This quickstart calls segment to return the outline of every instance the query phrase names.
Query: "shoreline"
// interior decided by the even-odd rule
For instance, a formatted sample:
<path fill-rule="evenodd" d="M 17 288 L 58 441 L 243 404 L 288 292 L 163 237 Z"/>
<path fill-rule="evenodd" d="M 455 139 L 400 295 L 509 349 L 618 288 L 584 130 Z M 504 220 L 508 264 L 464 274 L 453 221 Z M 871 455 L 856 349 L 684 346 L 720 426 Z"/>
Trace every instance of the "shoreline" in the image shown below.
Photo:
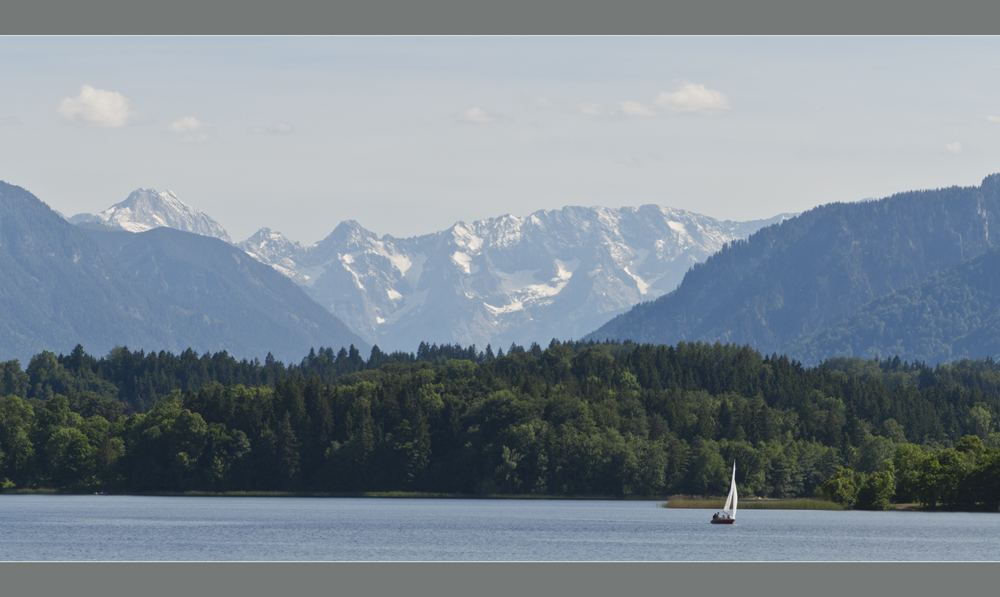
<path fill-rule="evenodd" d="M 814 498 L 791 498 L 787 499 L 767 498 L 756 498 L 739 501 L 738 510 L 845 510 L 846 508 L 840 504 Z M 660 507 L 682 509 L 700 509 L 721 510 L 726 502 L 724 497 L 714 497 L 674 495 L 669 497 Z"/>
<path fill-rule="evenodd" d="M 604 496 L 509 494 L 491 494 L 487 495 L 425 492 L 289 492 L 275 491 L 228 491 L 222 492 L 190 491 L 111 492 L 101 493 L 85 490 L 72 491 L 49 488 L 20 488 L 0 490 L 0 497 L 18 495 L 103 496 L 167 497 L 292 498 L 356 498 L 500 500 L 547 501 L 557 500 L 580 501 L 618 501 L 659 502 L 657 507 L 677 509 L 692 509 L 721 510 L 726 498 L 682 495 L 664 496 Z M 738 510 L 810 510 L 843 511 L 852 509 L 836 503 L 814 498 L 754 498 L 740 501 Z M 891 504 L 885 511 L 906 512 L 992 512 L 984 509 L 954 510 L 937 507 L 923 507 L 918 503 Z"/>
<path fill-rule="evenodd" d="M 149 496 L 172 497 L 259 497 L 292 498 L 348 498 L 455 499 L 514 500 L 536 501 L 541 500 L 608 501 L 635 501 L 664 502 L 667 498 L 663 496 L 573 496 L 518 494 L 492 494 L 486 495 L 451 493 L 415 492 L 296 492 L 270 491 L 228 491 L 222 492 L 188 491 L 115 492 L 99 493 L 92 491 L 71 491 L 46 488 L 0 490 L 0 495 L 67 495 L 84 496 L 88 495 L 109 496 Z"/>

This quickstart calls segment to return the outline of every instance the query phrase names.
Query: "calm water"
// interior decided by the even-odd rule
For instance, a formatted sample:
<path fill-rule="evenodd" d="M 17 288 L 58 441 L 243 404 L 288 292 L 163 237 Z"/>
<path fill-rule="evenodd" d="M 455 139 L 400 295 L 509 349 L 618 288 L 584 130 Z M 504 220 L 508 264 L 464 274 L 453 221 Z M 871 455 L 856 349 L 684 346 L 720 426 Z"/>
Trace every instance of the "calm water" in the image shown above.
<path fill-rule="evenodd" d="M 0 560 L 168 560 L 197 561 L 220 560 L 376 561 L 439 560 L 462 561 L 602 561 L 607 560 L 702 561 L 779 560 L 833 561 L 934 560 L 1000 560 L 1000 514 L 892 512 L 741 511 L 734 527 L 708 524 L 712 511 L 658 508 L 659 502 L 462 500 L 343 498 L 244 498 L 0 495 Z"/>

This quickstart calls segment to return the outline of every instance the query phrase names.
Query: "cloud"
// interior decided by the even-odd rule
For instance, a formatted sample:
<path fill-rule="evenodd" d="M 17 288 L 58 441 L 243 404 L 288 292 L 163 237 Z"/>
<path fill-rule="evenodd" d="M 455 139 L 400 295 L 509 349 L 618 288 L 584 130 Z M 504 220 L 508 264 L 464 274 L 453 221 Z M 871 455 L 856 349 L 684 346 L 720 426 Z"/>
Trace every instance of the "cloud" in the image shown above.
<path fill-rule="evenodd" d="M 203 143 L 209 141 L 211 137 L 206 131 L 211 126 L 205 122 L 200 120 L 193 116 L 185 116 L 168 125 L 167 129 L 168 131 L 182 136 L 181 141 L 188 143 Z"/>
<path fill-rule="evenodd" d="M 644 105 L 634 101 L 623 101 L 620 103 L 622 111 L 627 115 L 632 116 L 655 116 L 657 113 L 654 108 Z"/>
<path fill-rule="evenodd" d="M 280 123 L 273 126 L 254 126 L 249 129 L 249 132 L 253 134 L 287 134 L 293 132 L 294 128 L 291 124 L 285 123 Z"/>
<path fill-rule="evenodd" d="M 138 114 L 131 108 L 129 99 L 120 93 L 99 89 L 89 85 L 82 85 L 80 92 L 76 97 L 63 99 L 60 103 L 57 112 L 61 117 L 70 122 L 90 126 L 112 128 L 121 128 L 138 120 Z"/>
<path fill-rule="evenodd" d="M 945 148 L 948 153 L 955 154 L 959 154 L 962 150 L 962 146 L 960 142 L 956 141 L 955 142 L 947 144 Z"/>
<path fill-rule="evenodd" d="M 656 105 L 664 110 L 680 112 L 690 112 L 713 113 L 723 110 L 731 109 L 729 100 L 722 92 L 706 88 L 703 84 L 686 83 L 676 92 L 661 92 L 655 101 Z"/>
<path fill-rule="evenodd" d="M 987 117 L 988 121 L 996 123 L 1000 123 L 1000 116 L 991 115 Z"/>
<path fill-rule="evenodd" d="M 495 121 L 496 117 L 492 115 L 485 110 L 479 107 L 472 107 L 457 116 L 456 120 L 460 122 L 469 123 L 487 123 Z"/>
<path fill-rule="evenodd" d="M 20 124 L 20 120 L 18 118 L 11 116 L 7 117 L 0 117 L 0 126 L 11 126 Z"/>
<path fill-rule="evenodd" d="M 573 109 L 578 112 L 590 116 L 602 116 L 605 112 L 603 106 L 599 103 L 588 103 L 583 103 L 574 104 Z"/>
<path fill-rule="evenodd" d="M 544 96 L 541 96 L 536 99 L 537 106 L 543 109 L 547 109 L 556 107 L 556 103 Z"/>
<path fill-rule="evenodd" d="M 193 116 L 187 116 L 179 119 L 169 125 L 168 130 L 175 133 L 188 133 L 201 130 L 207 127 L 207 123 L 199 120 Z"/>

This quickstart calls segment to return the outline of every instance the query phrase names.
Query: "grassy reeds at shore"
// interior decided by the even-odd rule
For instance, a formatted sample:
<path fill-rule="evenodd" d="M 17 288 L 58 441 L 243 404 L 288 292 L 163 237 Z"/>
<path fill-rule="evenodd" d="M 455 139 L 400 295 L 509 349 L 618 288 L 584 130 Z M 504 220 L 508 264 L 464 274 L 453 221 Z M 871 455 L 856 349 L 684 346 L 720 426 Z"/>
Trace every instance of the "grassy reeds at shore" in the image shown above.
<path fill-rule="evenodd" d="M 800 498 L 798 499 L 748 499 L 739 501 L 738 510 L 845 510 L 841 504 L 818 499 Z M 726 498 L 718 497 L 687 496 L 672 496 L 661 506 L 667 508 L 685 508 L 722 510 Z"/>
<path fill-rule="evenodd" d="M 31 495 L 38 494 L 53 495 L 61 493 L 58 490 L 49 488 L 9 488 L 0 491 L 0 494 L 17 495 Z"/>

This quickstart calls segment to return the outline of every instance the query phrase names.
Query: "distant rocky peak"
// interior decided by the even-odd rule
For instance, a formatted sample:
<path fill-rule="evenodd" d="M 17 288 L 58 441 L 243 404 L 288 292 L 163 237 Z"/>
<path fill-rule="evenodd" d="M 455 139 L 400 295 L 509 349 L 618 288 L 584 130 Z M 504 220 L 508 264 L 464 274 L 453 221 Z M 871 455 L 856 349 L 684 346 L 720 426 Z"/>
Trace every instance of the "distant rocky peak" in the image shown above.
<path fill-rule="evenodd" d="M 246 240 L 237 245 L 249 253 L 269 254 L 286 253 L 301 253 L 304 249 L 299 242 L 290 240 L 281 233 L 273 230 L 267 227 L 263 227 Z"/>
<path fill-rule="evenodd" d="M 240 242 L 235 245 L 252 257 L 263 263 L 270 265 L 299 284 L 304 285 L 308 284 L 310 277 L 298 271 L 299 267 L 299 261 L 305 253 L 307 249 L 296 241 L 291 241 L 279 232 L 263 227 L 245 241 Z"/>
<path fill-rule="evenodd" d="M 168 190 L 160 192 L 154 189 L 140 188 L 134 191 L 123 201 L 96 215 L 80 214 L 69 219 L 72 223 L 97 222 L 132 232 L 142 232 L 159 227 L 166 227 L 220 239 L 232 244 L 231 239 L 223 227 L 205 213 L 181 201 L 174 192 Z"/>
<path fill-rule="evenodd" d="M 317 244 L 317 247 L 322 253 L 326 247 L 333 247 L 353 249 L 366 247 L 379 240 L 377 235 L 361 226 L 356 220 L 346 220 L 337 225 L 333 231 L 325 238 Z"/>

